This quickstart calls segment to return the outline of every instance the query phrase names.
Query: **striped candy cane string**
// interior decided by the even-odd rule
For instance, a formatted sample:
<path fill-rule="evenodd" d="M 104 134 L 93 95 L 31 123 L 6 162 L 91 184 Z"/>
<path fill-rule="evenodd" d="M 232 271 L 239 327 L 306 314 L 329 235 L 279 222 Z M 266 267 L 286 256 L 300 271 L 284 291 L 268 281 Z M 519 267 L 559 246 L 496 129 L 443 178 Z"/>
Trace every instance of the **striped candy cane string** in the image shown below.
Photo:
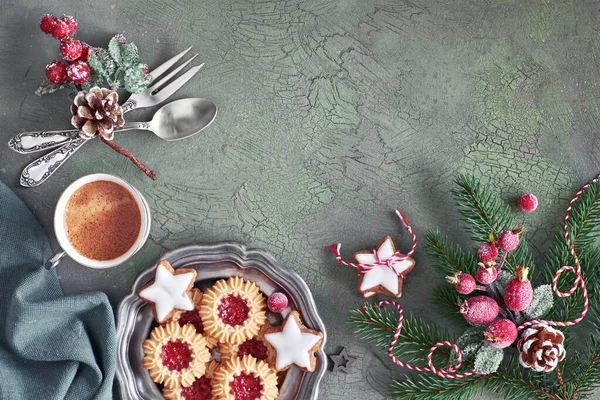
<path fill-rule="evenodd" d="M 430 348 L 427 358 L 428 367 L 419 367 L 404 362 L 396 358 L 394 354 L 395 347 L 400 335 L 404 321 L 402 308 L 397 302 L 386 300 L 372 306 L 373 309 L 382 308 L 387 305 L 391 305 L 395 307 L 399 313 L 398 324 L 388 350 L 388 354 L 392 361 L 396 364 L 409 369 L 421 372 L 432 372 L 441 377 L 449 379 L 462 378 L 476 374 L 474 370 L 469 371 L 462 373 L 455 373 L 455 371 L 459 369 L 462 364 L 462 359 L 461 352 L 457 345 L 452 342 L 447 341 L 439 342 Z M 443 369 L 436 368 L 433 364 L 432 358 L 436 349 L 443 346 L 447 346 L 452 348 L 456 353 L 457 360 L 456 364 L 447 368 Z M 363 311 L 367 311 L 367 307 L 363 307 Z"/>
<path fill-rule="evenodd" d="M 600 174 L 582 187 L 569 202 L 565 216 L 563 230 L 566 242 L 570 252 L 575 262 L 575 269 L 571 266 L 564 266 L 559 269 L 554 276 L 552 283 L 552 288 L 555 294 L 560 297 L 568 297 L 573 294 L 578 287 L 581 287 L 583 294 L 583 306 L 581 314 L 576 318 L 570 321 L 565 322 L 545 320 L 534 320 L 523 323 L 518 329 L 521 330 L 529 326 L 539 324 L 543 324 L 563 327 L 575 325 L 583 320 L 587 313 L 589 300 L 586 286 L 581 274 L 581 267 L 579 259 L 574 248 L 574 243 L 572 242 L 568 227 L 568 223 L 570 218 L 570 213 L 575 202 L 579 199 L 581 195 L 600 179 Z M 560 292 L 557 286 L 558 280 L 562 273 L 567 270 L 572 272 L 576 277 L 570 289 L 565 292 Z"/>
<path fill-rule="evenodd" d="M 401 261 L 411 256 L 414 252 L 416 250 L 417 242 L 416 236 L 404 214 L 398 210 L 394 211 L 404 225 L 407 231 L 411 234 L 412 240 L 412 248 L 407 254 L 400 256 L 401 252 L 397 250 L 391 258 L 385 261 L 379 260 L 379 259 L 376 249 L 372 249 L 377 262 L 370 264 L 351 263 L 343 260 L 340 252 L 341 244 L 333 244 L 328 247 L 334 254 L 337 260 L 340 264 L 354 268 L 359 274 L 363 274 L 371 270 L 376 267 L 383 266 L 387 266 L 393 270 L 396 274 L 404 279 L 404 276 L 396 271 L 394 264 L 399 261 Z"/>

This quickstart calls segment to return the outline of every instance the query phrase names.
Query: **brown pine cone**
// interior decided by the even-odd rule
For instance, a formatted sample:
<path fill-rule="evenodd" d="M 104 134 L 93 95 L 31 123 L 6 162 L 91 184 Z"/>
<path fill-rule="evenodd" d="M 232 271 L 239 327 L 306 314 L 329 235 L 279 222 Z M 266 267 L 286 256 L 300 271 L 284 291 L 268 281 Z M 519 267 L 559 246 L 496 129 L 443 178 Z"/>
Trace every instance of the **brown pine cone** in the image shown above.
<path fill-rule="evenodd" d="M 122 110 L 118 103 L 118 94 L 110 89 L 94 87 L 89 92 L 81 91 L 76 95 L 71 109 L 73 116 L 71 121 L 72 125 L 78 129 L 81 137 L 85 139 L 89 139 L 99 135 L 108 140 L 112 140 L 114 136 L 114 128 L 123 126 L 124 122 L 122 115 Z"/>
<path fill-rule="evenodd" d="M 519 357 L 520 364 L 525 367 L 530 368 L 538 372 L 551 372 L 565 356 L 565 351 L 563 345 L 564 341 L 564 337 L 563 333 L 545 324 L 538 324 L 524 330 L 516 346 L 520 352 Z"/>

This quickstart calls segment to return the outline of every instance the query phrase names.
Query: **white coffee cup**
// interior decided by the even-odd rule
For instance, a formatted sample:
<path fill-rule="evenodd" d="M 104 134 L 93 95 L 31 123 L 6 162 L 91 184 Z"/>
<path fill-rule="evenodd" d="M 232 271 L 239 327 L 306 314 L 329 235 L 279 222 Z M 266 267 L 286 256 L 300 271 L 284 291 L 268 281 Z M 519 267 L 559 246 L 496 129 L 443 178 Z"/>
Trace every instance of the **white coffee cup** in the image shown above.
<path fill-rule="evenodd" d="M 77 180 L 67 187 L 60 197 L 56 206 L 54 218 L 54 230 L 59 244 L 63 251 L 52 257 L 46 264 L 46 268 L 50 269 L 55 267 L 66 254 L 74 260 L 79 263 L 90 268 L 101 269 L 113 267 L 122 264 L 134 255 L 144 244 L 149 236 L 151 223 L 150 209 L 145 199 L 139 191 L 131 185 L 122 179 L 112 175 L 99 173 L 85 176 Z M 65 224 L 65 213 L 67 204 L 72 195 L 80 188 L 84 185 L 96 181 L 109 181 L 118 184 L 129 191 L 135 200 L 140 210 L 141 218 L 141 222 L 139 234 L 131 248 L 126 252 L 117 258 L 103 261 L 91 259 L 82 255 L 72 246 L 67 237 L 67 232 Z"/>

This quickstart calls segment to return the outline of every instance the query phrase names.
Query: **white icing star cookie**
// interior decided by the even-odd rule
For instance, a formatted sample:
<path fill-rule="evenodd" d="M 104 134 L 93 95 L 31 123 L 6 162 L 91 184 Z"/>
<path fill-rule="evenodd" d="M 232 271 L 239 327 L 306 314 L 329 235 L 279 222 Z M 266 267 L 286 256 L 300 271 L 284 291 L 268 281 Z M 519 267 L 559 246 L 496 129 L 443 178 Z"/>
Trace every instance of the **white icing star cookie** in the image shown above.
<path fill-rule="evenodd" d="M 412 271 L 415 265 L 415 261 L 411 257 L 406 258 L 401 254 L 395 255 L 396 251 L 391 237 L 387 236 L 379 242 L 375 253 L 372 251 L 362 251 L 354 254 L 354 259 L 357 264 L 372 264 L 381 261 L 389 263 L 392 267 L 387 265 L 376 266 L 360 276 L 358 283 L 358 288 L 363 298 L 370 298 L 378 293 L 382 293 L 394 297 L 400 297 L 402 294 L 402 284 L 403 280 L 398 274 L 405 275 Z"/>
<path fill-rule="evenodd" d="M 323 337 L 322 333 L 306 328 L 301 322 L 297 311 L 292 311 L 286 318 L 281 326 L 269 328 L 264 335 L 264 339 L 267 345 L 269 351 L 270 365 L 275 365 L 276 370 L 283 371 L 294 365 L 305 371 L 311 372 L 315 370 L 316 362 L 315 352 L 319 349 Z"/>
<path fill-rule="evenodd" d="M 189 292 L 195 282 L 196 272 L 194 269 L 182 269 L 174 270 L 170 264 L 165 260 L 161 260 L 156 268 L 155 279 L 141 289 L 138 293 L 139 297 L 152 304 L 153 312 L 157 322 L 161 323 L 170 318 L 177 309 L 189 311 L 194 309 L 194 305 L 189 296 Z"/>

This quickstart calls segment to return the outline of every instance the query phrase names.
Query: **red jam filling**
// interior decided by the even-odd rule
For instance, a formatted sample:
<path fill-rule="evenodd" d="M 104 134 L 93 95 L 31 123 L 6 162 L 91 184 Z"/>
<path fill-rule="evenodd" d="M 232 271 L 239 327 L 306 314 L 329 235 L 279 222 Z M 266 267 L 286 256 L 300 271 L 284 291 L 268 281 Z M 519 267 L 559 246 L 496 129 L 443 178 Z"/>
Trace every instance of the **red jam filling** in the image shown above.
<path fill-rule="evenodd" d="M 246 341 L 238 346 L 237 356 L 242 357 L 245 355 L 250 355 L 258 360 L 263 360 L 263 361 L 267 359 L 267 348 L 261 340 L 253 338 Z"/>
<path fill-rule="evenodd" d="M 188 345 L 178 340 L 170 341 L 163 345 L 161 355 L 162 364 L 170 370 L 180 371 L 188 367 L 192 360 L 192 352 Z"/>
<path fill-rule="evenodd" d="M 248 318 L 249 308 L 245 300 L 235 295 L 229 295 L 222 299 L 218 307 L 218 315 L 225 324 L 232 326 L 242 325 Z"/>
<path fill-rule="evenodd" d="M 189 387 L 181 387 L 181 396 L 186 400 L 213 400 L 211 384 L 211 380 L 204 376 L 202 376 L 194 381 L 194 383 Z"/>
<path fill-rule="evenodd" d="M 241 372 L 238 376 L 237 374 L 230 383 L 230 393 L 234 396 L 235 400 L 254 400 L 259 399 L 261 395 L 262 385 L 260 382 L 259 378 L 251 374 L 245 372 Z"/>
<path fill-rule="evenodd" d="M 180 318 L 178 322 L 181 327 L 187 324 L 192 324 L 195 328 L 197 333 L 204 334 L 204 329 L 202 321 L 198 311 L 194 310 L 190 311 L 186 311 L 182 313 Z"/>

